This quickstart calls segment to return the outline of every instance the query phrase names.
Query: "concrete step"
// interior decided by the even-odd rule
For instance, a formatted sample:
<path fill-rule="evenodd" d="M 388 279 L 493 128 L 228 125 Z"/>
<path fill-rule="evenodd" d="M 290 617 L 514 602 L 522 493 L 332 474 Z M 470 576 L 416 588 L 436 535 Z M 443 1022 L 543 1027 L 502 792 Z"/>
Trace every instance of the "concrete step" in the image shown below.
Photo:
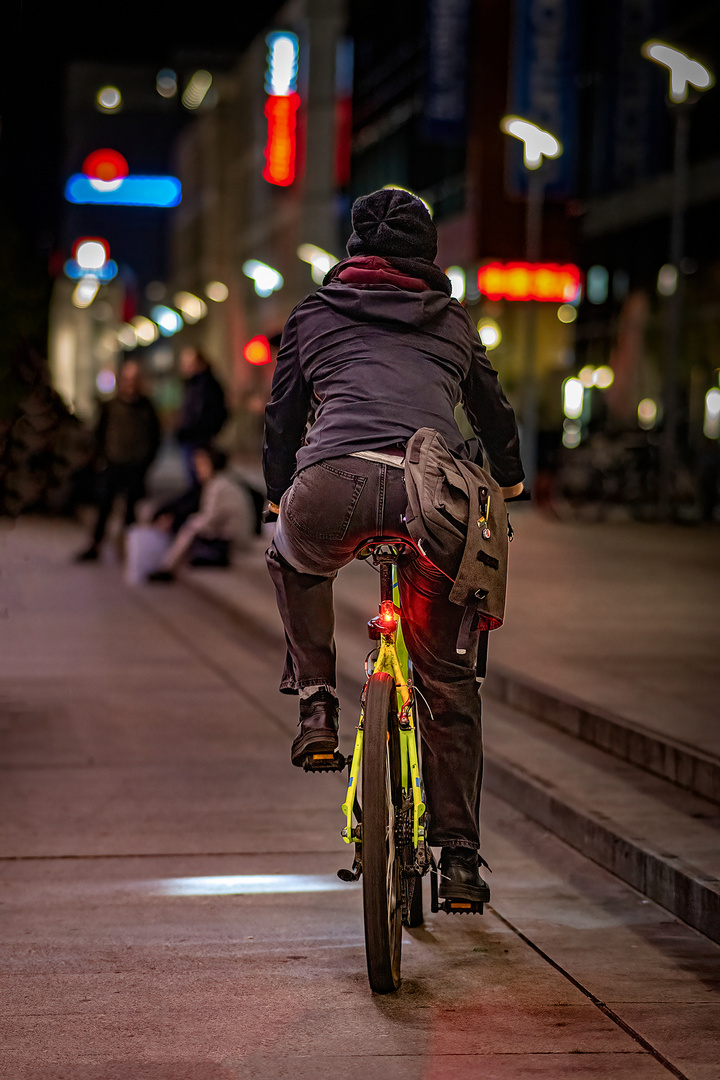
<path fill-rule="evenodd" d="M 566 732 L 623 760 L 633 764 L 713 802 L 720 803 L 720 760 L 690 745 L 642 726 L 631 720 L 600 708 L 553 687 L 525 677 L 510 669 L 493 665 L 484 684 L 484 693 L 543 722 Z"/>
<path fill-rule="evenodd" d="M 485 710 L 486 788 L 715 941 L 720 942 L 720 811 L 716 805 L 530 717 L 497 702 L 490 702 Z"/>
<path fill-rule="evenodd" d="M 524 697 L 518 682 L 506 677 L 506 696 L 516 694 L 522 706 L 542 704 L 543 720 L 505 703 L 496 695 L 485 697 L 486 788 L 716 942 L 720 942 L 720 810 L 716 804 L 652 772 L 617 753 L 610 753 L 583 739 L 579 719 L 583 714 L 581 703 L 559 702 L 548 688 L 535 687 Z M 267 578 L 248 563 L 239 573 L 207 571 L 189 573 L 184 582 L 201 596 L 219 606 L 245 626 L 254 628 L 258 640 L 269 647 L 276 640 L 279 660 L 282 653 L 282 630 Z M 363 627 L 368 612 L 356 596 L 338 595 L 338 670 L 340 690 L 355 697 L 362 679 L 361 657 L 368 650 Z M 618 718 L 617 728 L 626 727 Z M 370 591 L 377 583 L 368 581 Z"/>

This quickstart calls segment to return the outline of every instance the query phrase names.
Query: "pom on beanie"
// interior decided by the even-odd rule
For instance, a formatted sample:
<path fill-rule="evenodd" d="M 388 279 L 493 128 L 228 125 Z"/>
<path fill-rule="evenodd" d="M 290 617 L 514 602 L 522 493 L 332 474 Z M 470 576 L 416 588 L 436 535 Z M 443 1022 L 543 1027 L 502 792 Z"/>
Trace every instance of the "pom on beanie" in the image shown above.
<path fill-rule="evenodd" d="M 346 245 L 347 255 L 369 255 L 392 256 L 403 258 L 420 258 L 433 262 L 437 253 L 437 230 L 424 203 L 419 199 L 403 189 L 382 189 L 357 199 L 352 206 L 352 218 L 353 232 Z"/>

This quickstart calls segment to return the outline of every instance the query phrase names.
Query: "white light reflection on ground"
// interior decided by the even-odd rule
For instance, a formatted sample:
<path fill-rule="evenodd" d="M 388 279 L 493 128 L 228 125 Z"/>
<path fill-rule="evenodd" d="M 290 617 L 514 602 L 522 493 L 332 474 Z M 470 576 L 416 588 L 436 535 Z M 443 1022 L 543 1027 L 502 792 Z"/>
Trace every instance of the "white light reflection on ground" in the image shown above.
<path fill-rule="evenodd" d="M 243 895 L 265 893 L 323 892 L 348 889 L 348 883 L 342 882 L 334 875 L 312 875 L 228 875 L 205 877 L 195 877 L 168 879 L 153 883 L 153 891 L 158 890 L 162 895 L 179 896 Z"/>

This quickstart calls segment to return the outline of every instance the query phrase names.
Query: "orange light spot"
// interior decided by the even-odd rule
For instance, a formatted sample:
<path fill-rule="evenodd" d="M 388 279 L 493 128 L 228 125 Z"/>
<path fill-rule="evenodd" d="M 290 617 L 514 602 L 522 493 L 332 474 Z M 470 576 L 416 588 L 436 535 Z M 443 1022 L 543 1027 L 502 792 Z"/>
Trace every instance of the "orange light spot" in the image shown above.
<path fill-rule="evenodd" d="M 243 349 L 243 355 L 246 361 L 257 366 L 265 364 L 270 362 L 272 358 L 268 339 L 263 335 L 258 335 L 247 342 Z"/>

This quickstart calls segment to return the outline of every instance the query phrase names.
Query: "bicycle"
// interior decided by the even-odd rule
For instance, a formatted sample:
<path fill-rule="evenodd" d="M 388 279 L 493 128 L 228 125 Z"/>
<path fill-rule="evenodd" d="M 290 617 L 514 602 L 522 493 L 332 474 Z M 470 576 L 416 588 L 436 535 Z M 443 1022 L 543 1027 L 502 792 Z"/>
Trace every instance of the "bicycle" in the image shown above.
<path fill-rule="evenodd" d="M 353 867 L 337 871 L 342 881 L 356 881 L 362 876 L 364 924 L 368 975 L 372 991 L 384 994 L 398 989 L 401 979 L 402 926 L 417 927 L 423 923 L 422 877 L 430 873 L 431 912 L 482 913 L 483 903 L 445 900 L 438 902 L 438 868 L 428 842 L 429 815 L 421 775 L 421 750 L 411 664 L 402 634 L 397 577 L 397 561 L 415 549 L 405 540 L 376 539 L 365 542 L 355 557 L 370 560 L 380 573 L 380 613 L 368 621 L 369 636 L 380 644 L 368 654 L 360 717 L 352 757 L 345 759 L 340 753 L 308 755 L 305 771 L 339 771 L 348 767 L 348 784 L 342 811 L 346 822 L 341 834 L 346 844 L 355 844 Z M 358 796 L 359 785 L 362 793 L 363 807 Z"/>

